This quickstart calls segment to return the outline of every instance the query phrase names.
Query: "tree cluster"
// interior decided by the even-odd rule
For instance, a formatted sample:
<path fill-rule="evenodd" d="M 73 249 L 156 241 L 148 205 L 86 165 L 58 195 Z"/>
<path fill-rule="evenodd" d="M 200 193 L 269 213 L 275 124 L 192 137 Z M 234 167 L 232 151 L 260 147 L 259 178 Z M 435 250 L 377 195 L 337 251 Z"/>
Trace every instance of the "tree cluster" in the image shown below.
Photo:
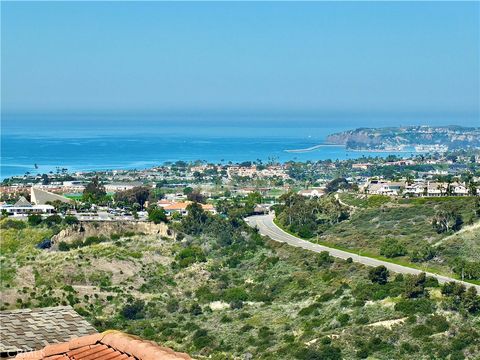
<path fill-rule="evenodd" d="M 276 208 L 277 220 L 290 231 L 297 234 L 302 237 L 307 238 L 313 237 L 315 234 L 319 234 L 330 226 L 349 218 L 349 213 L 348 208 L 340 204 L 336 199 L 331 196 L 310 199 L 292 192 L 280 196 L 280 200 L 284 203 Z"/>
<path fill-rule="evenodd" d="M 92 181 L 87 184 L 83 192 L 82 199 L 83 201 L 91 203 L 97 203 L 105 199 L 106 193 L 105 187 L 102 185 L 97 175 L 96 177 L 92 179 Z"/>
<path fill-rule="evenodd" d="M 115 194 L 114 197 L 115 202 L 121 205 L 125 206 L 134 207 L 138 207 L 139 209 L 143 209 L 145 204 L 150 196 L 150 189 L 145 186 L 139 186 L 124 191 L 120 191 Z"/>

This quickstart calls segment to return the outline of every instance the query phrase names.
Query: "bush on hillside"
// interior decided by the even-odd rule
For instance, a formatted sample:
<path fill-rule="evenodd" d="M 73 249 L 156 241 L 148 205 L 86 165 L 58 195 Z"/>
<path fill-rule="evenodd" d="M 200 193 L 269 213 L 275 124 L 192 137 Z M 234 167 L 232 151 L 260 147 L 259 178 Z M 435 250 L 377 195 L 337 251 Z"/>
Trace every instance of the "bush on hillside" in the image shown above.
<path fill-rule="evenodd" d="M 31 226 L 36 226 L 42 223 L 42 216 L 38 214 L 33 214 L 28 216 L 28 224 Z"/>
<path fill-rule="evenodd" d="M 2 221 L 0 227 L 3 229 L 13 229 L 18 230 L 25 229 L 27 225 L 26 224 L 24 221 L 20 220 L 16 220 L 8 218 Z"/>
<path fill-rule="evenodd" d="M 398 240 L 392 238 L 388 238 L 383 241 L 383 242 L 380 248 L 380 254 L 388 258 L 391 258 L 405 255 L 407 252 L 405 248 Z"/>

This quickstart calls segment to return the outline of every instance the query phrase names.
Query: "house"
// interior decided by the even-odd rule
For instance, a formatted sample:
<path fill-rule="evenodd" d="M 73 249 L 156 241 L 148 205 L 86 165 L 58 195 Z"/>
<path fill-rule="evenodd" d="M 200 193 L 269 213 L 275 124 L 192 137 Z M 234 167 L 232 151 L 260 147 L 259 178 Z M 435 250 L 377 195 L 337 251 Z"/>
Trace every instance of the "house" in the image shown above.
<path fill-rule="evenodd" d="M 405 187 L 405 183 L 401 182 L 393 182 L 387 181 L 373 180 L 367 183 L 366 183 L 364 187 L 364 191 L 369 194 L 377 195 L 394 196 L 398 196 L 402 191 Z"/>
<path fill-rule="evenodd" d="M 143 185 L 143 183 L 139 182 L 132 182 L 128 183 L 124 182 L 119 182 L 121 183 L 113 183 L 105 184 L 104 186 L 106 191 L 109 192 L 116 192 L 130 190 L 136 187 L 144 186 Z"/>
<path fill-rule="evenodd" d="M 406 185 L 404 190 L 404 194 L 410 196 L 423 196 L 425 192 L 426 186 L 423 182 L 418 183 L 417 181 L 417 183 L 409 184 Z"/>
<path fill-rule="evenodd" d="M 298 194 L 303 196 L 306 197 L 311 198 L 316 197 L 320 197 L 324 195 L 324 191 L 320 189 L 316 188 L 312 188 L 314 189 L 307 189 L 298 191 Z"/>
<path fill-rule="evenodd" d="M 53 213 L 56 209 L 51 205 L 33 205 L 23 196 L 13 205 L 4 204 L 0 205 L 0 212 L 6 212 L 10 216 L 24 216 L 34 214 L 46 214 Z"/>
<path fill-rule="evenodd" d="M 468 196 L 469 192 L 468 188 L 462 184 L 456 183 L 455 184 L 451 184 L 451 190 L 453 195 L 458 196 Z"/>
<path fill-rule="evenodd" d="M 24 353 L 29 351 L 40 350 L 47 344 L 52 344 L 60 342 L 68 341 L 74 338 L 97 333 L 96 329 L 84 319 L 70 306 L 58 306 L 35 309 L 23 309 L 3 311 L 0 312 L 0 352 L 2 357 L 7 356 L 14 356 L 19 353 Z"/>
<path fill-rule="evenodd" d="M 191 200 L 184 202 L 172 202 L 168 204 L 164 202 L 159 202 L 158 205 L 162 207 L 164 209 L 167 216 L 171 216 L 176 213 L 181 215 L 184 216 L 188 215 L 188 211 L 187 209 L 188 205 L 192 204 Z M 216 214 L 216 210 L 213 205 L 209 204 L 200 204 L 203 210 L 209 212 L 213 214 Z"/>
<path fill-rule="evenodd" d="M 259 204 L 254 207 L 253 214 L 257 215 L 261 215 L 268 214 L 270 211 L 271 205 L 269 204 Z"/>
<path fill-rule="evenodd" d="M 437 197 L 446 195 L 448 193 L 447 188 L 447 184 L 434 182 L 427 182 L 426 190 L 426 194 L 424 193 L 427 197 Z"/>
<path fill-rule="evenodd" d="M 352 169 L 355 169 L 366 170 L 374 164 L 368 163 L 355 163 L 357 164 L 352 164 Z"/>

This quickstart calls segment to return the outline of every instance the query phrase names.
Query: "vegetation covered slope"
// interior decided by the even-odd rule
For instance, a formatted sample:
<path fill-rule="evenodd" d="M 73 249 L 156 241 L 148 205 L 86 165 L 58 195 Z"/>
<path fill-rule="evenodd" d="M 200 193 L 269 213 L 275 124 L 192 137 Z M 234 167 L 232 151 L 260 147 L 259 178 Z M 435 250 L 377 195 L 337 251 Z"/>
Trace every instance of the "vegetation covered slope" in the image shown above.
<path fill-rule="evenodd" d="M 478 199 L 471 197 L 458 197 L 399 199 L 375 195 L 369 196 L 345 193 L 340 195 L 336 207 L 329 204 L 335 201 L 332 196 L 318 199 L 306 199 L 294 194 L 284 195 L 284 205 L 277 208 L 277 221 L 284 228 L 305 238 L 332 246 L 344 248 L 353 252 L 375 257 L 380 257 L 422 268 L 426 268 L 449 275 L 462 276 L 468 280 L 480 280 L 480 258 L 479 254 L 480 238 L 480 204 Z M 333 221 L 324 221 L 333 216 Z"/>
<path fill-rule="evenodd" d="M 380 359 L 451 359 L 476 358 L 480 357 L 479 326 L 480 299 L 476 295 L 454 286 L 441 289 L 435 281 L 421 277 L 405 277 L 389 274 L 383 269 L 372 270 L 348 261 L 335 260 L 325 253 L 317 254 L 272 242 L 245 226 L 241 220 L 209 216 L 196 206 L 175 230 L 182 233 L 176 240 L 152 235 L 121 235 L 68 247 L 63 251 L 35 248 L 51 230 L 41 225 L 18 229 L 10 223 L 2 238 L 2 264 L 7 264 L 11 274 L 2 284 L 2 308 L 29 307 L 71 304 L 100 330 L 112 328 L 123 330 L 189 353 L 196 358 L 227 359 L 231 358 L 278 359 L 353 359 L 370 357 Z M 19 240 L 22 246 L 12 246 Z"/>

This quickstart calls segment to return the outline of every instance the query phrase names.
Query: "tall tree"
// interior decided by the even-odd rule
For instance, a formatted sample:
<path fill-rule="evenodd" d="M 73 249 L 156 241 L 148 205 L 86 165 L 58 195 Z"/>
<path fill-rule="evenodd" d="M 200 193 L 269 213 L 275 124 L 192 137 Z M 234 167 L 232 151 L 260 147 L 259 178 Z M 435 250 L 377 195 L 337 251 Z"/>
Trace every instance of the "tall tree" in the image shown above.
<path fill-rule="evenodd" d="M 105 188 L 100 182 L 98 176 L 97 176 L 89 183 L 88 183 L 83 192 L 83 196 L 82 197 L 84 201 L 95 203 L 101 200 L 106 196 L 106 192 Z"/>

